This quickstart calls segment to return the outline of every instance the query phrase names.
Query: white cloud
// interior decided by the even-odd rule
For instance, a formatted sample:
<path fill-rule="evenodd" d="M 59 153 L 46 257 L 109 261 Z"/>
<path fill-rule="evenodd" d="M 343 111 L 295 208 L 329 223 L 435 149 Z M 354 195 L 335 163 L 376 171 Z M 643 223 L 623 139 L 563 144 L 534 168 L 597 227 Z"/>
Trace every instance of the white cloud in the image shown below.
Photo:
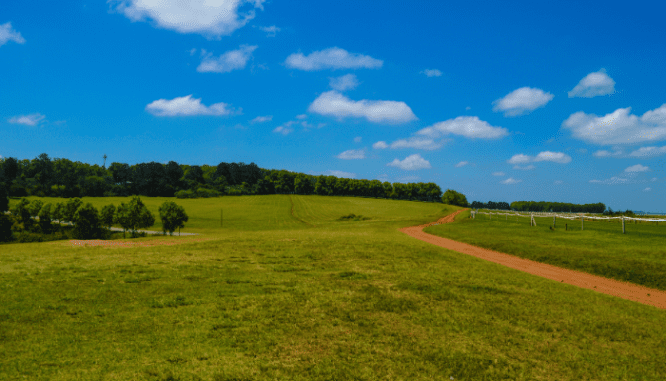
<path fill-rule="evenodd" d="M 329 82 L 330 87 L 341 92 L 346 90 L 350 90 L 356 88 L 359 83 L 355 74 L 347 74 L 339 77 L 331 78 Z"/>
<path fill-rule="evenodd" d="M 503 176 L 506 174 L 503 172 L 495 172 L 491 175 L 496 176 Z"/>
<path fill-rule="evenodd" d="M 559 180 L 558 180 L 554 181 L 554 183 L 555 185 L 559 185 L 563 184 L 563 181 Z"/>
<path fill-rule="evenodd" d="M 348 150 L 343 152 L 336 156 L 337 158 L 342 159 L 348 160 L 353 159 L 364 159 L 365 157 L 365 150 L 361 149 L 362 150 Z"/>
<path fill-rule="evenodd" d="M 35 126 L 45 119 L 45 116 L 39 113 L 33 113 L 35 114 L 15 116 L 9 119 L 8 118 L 8 122 L 14 124 L 19 124 L 29 126 Z"/>
<path fill-rule="evenodd" d="M 459 168 L 465 166 L 469 164 L 470 163 L 466 161 L 462 161 L 458 163 L 454 166 L 457 168 Z"/>
<path fill-rule="evenodd" d="M 644 172 L 649 170 L 649 167 L 641 165 L 642 164 L 637 164 L 633 166 L 631 166 L 625 169 L 625 172 Z"/>
<path fill-rule="evenodd" d="M 528 155 L 522 154 L 517 154 L 511 157 L 506 163 L 513 164 L 524 164 L 532 162 L 549 161 L 562 164 L 566 164 L 572 161 L 570 156 L 560 152 L 542 151 L 534 157 Z M 530 165 L 526 167 L 520 167 L 516 166 L 515 169 L 532 169 L 535 167 Z"/>
<path fill-rule="evenodd" d="M 646 192 L 648 192 L 652 190 L 650 189 L 652 188 L 648 187 L 643 190 Z"/>
<path fill-rule="evenodd" d="M 296 119 L 303 120 L 307 118 L 307 115 L 305 114 L 300 114 L 296 116 Z"/>
<path fill-rule="evenodd" d="M 330 176 L 334 176 L 340 178 L 350 178 L 352 179 L 356 177 L 356 174 L 337 170 L 330 170 L 325 173 L 325 174 Z"/>
<path fill-rule="evenodd" d="M 514 169 L 519 170 L 531 170 L 537 168 L 534 165 L 530 164 L 531 165 L 523 166 L 516 165 L 512 168 Z"/>
<path fill-rule="evenodd" d="M 27 41 L 22 37 L 20 33 L 13 29 L 10 22 L 8 22 L 0 25 L 0 47 L 10 41 L 15 42 L 19 44 L 23 44 Z"/>
<path fill-rule="evenodd" d="M 218 57 L 214 57 L 209 54 L 205 57 L 197 68 L 197 71 L 202 73 L 206 72 L 225 73 L 235 70 L 244 69 L 248 61 L 252 56 L 252 52 L 258 47 L 256 46 L 243 45 L 237 50 L 227 51 Z"/>
<path fill-rule="evenodd" d="M 615 81 L 607 75 L 604 69 L 599 70 L 601 71 L 590 73 L 579 82 L 568 94 L 569 98 L 578 97 L 589 98 L 598 96 L 611 94 L 615 92 L 614 85 L 615 85 Z"/>
<path fill-rule="evenodd" d="M 362 141 L 362 137 L 358 136 L 359 137 L 355 137 L 354 140 L 355 143 L 360 143 Z"/>
<path fill-rule="evenodd" d="M 381 122 L 398 123 L 405 123 L 417 119 L 410 108 L 404 102 L 376 100 L 367 100 L 353 101 L 336 91 L 332 90 L 321 94 L 309 107 L 308 111 L 322 115 L 333 116 L 341 119 L 347 117 L 361 117 L 365 118 L 369 121 L 377 123 Z"/>
<path fill-rule="evenodd" d="M 385 149 L 389 147 L 387 143 L 384 141 L 379 141 L 375 143 L 371 146 L 375 149 Z"/>
<path fill-rule="evenodd" d="M 390 146 L 392 149 L 407 148 L 411 148 L 427 150 L 435 150 L 441 147 L 442 145 L 441 143 L 437 143 L 432 139 L 428 138 L 412 137 L 408 139 L 400 139 L 393 142 Z"/>
<path fill-rule="evenodd" d="M 469 138 L 492 139 L 497 139 L 508 135 L 507 129 L 500 127 L 494 127 L 476 117 L 459 116 L 459 117 L 436 123 L 417 132 L 420 135 L 424 135 L 435 138 L 445 135 L 452 134 L 460 135 Z"/>
<path fill-rule="evenodd" d="M 607 150 L 599 150 L 592 154 L 596 157 L 603 157 L 620 156 L 622 155 L 622 151 L 618 150 L 611 152 Z"/>
<path fill-rule="evenodd" d="M 191 0 L 187 1 L 177 0 L 109 0 L 110 3 L 116 4 L 115 9 L 133 21 L 142 21 L 151 20 L 156 27 L 172 30 L 182 33 L 194 33 L 213 38 L 218 38 L 223 35 L 229 35 L 246 24 L 255 17 L 254 9 L 250 9 L 243 13 L 239 12 L 239 8 L 247 4 L 254 8 L 263 9 L 262 4 L 265 0 Z"/>
<path fill-rule="evenodd" d="M 250 122 L 251 124 L 262 123 L 267 122 L 272 120 L 273 116 L 272 115 L 269 115 L 265 116 L 258 116 L 251 120 Z"/>
<path fill-rule="evenodd" d="M 429 77 L 438 77 L 442 76 L 442 72 L 440 70 L 436 69 L 426 69 L 422 71 L 419 73 L 424 74 Z"/>
<path fill-rule="evenodd" d="M 659 156 L 665 154 L 666 154 L 666 146 L 661 147 L 657 147 L 652 146 L 648 147 L 642 147 L 630 153 L 630 156 L 635 157 L 644 157 Z"/>
<path fill-rule="evenodd" d="M 201 104 L 201 99 L 193 99 L 191 94 L 183 97 L 178 97 L 171 100 L 161 99 L 154 101 L 146 106 L 145 110 L 156 116 L 189 116 L 202 115 L 219 116 L 230 115 L 237 112 L 233 109 L 228 107 L 229 105 L 225 103 L 218 103 L 207 106 Z"/>
<path fill-rule="evenodd" d="M 666 103 L 657 109 L 648 111 L 639 117 L 630 113 L 631 108 L 620 108 L 611 113 L 601 117 L 591 114 L 587 114 L 581 111 L 570 115 L 562 124 L 563 128 L 570 129 L 574 138 L 600 145 L 623 144 L 631 144 L 649 141 L 658 141 L 666 139 Z"/>
<path fill-rule="evenodd" d="M 289 133 L 293 132 L 293 128 L 290 128 L 289 125 L 281 125 L 283 126 L 279 126 L 274 129 L 273 132 L 278 133 L 280 133 L 284 135 L 288 135 Z"/>
<path fill-rule="evenodd" d="M 543 151 L 538 154 L 534 159 L 535 162 L 544 161 L 549 161 L 557 163 L 564 164 L 571 162 L 571 158 L 570 156 L 560 152 Z"/>
<path fill-rule="evenodd" d="M 624 184 L 631 182 L 631 180 L 626 178 L 612 177 L 610 179 L 602 180 L 592 180 L 588 181 L 591 183 L 595 183 L 607 185 L 611 185 Z"/>
<path fill-rule="evenodd" d="M 306 56 L 301 53 L 294 53 L 287 57 L 285 63 L 287 67 L 300 70 L 311 71 L 329 69 L 351 69 L 366 68 L 370 69 L 381 68 L 383 65 L 383 61 L 362 54 L 350 53 L 343 49 L 337 47 L 333 47 L 318 51 L 312 52 L 310 55 Z"/>
<path fill-rule="evenodd" d="M 653 182 L 657 181 L 659 179 L 656 177 L 654 177 L 650 180 Z"/>
<path fill-rule="evenodd" d="M 260 30 L 266 32 L 268 38 L 269 37 L 275 37 L 277 32 L 281 31 L 281 28 L 277 27 L 274 24 L 273 26 L 261 27 L 259 27 Z"/>
<path fill-rule="evenodd" d="M 503 184 L 514 184 L 522 182 L 522 180 L 512 179 L 514 178 L 509 178 L 501 182 Z"/>
<path fill-rule="evenodd" d="M 528 163 L 532 161 L 532 157 L 522 154 L 517 154 L 513 156 L 512 157 L 512 158 L 507 161 L 507 163 L 512 164 L 519 164 Z"/>
<path fill-rule="evenodd" d="M 554 95 L 550 93 L 547 93 L 540 89 L 527 87 L 523 87 L 513 91 L 502 98 L 498 99 L 493 102 L 493 111 L 503 111 L 505 116 L 517 116 L 527 114 L 536 109 L 545 106 L 549 101 L 553 99 Z"/>
<path fill-rule="evenodd" d="M 389 166 L 397 167 L 404 170 L 410 170 L 427 169 L 432 167 L 429 162 L 421 157 L 419 154 L 414 154 L 407 157 L 401 161 L 396 158 L 393 162 L 386 164 Z"/>

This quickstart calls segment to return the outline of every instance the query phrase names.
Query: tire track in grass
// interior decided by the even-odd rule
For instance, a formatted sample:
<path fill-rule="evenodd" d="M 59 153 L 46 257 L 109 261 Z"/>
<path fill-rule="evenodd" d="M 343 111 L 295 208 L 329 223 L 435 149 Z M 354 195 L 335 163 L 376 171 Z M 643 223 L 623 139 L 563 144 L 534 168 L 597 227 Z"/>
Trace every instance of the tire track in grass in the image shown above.
<path fill-rule="evenodd" d="M 290 193 L 289 197 L 291 204 L 291 214 L 292 218 L 293 218 L 300 222 L 313 227 L 317 227 L 315 225 L 307 222 L 295 216 L 294 211 L 294 204 L 293 199 L 291 194 Z"/>
<path fill-rule="evenodd" d="M 403 228 L 400 231 L 419 240 L 461 253 L 470 255 L 515 269 L 552 280 L 573 285 L 584 288 L 663 309 L 666 309 L 666 292 L 661 290 L 653 289 L 638 285 L 598 276 L 517 257 L 445 238 L 423 232 L 424 228 L 433 225 L 453 222 L 456 215 L 467 209 L 457 211 L 434 222 L 422 225 Z"/>

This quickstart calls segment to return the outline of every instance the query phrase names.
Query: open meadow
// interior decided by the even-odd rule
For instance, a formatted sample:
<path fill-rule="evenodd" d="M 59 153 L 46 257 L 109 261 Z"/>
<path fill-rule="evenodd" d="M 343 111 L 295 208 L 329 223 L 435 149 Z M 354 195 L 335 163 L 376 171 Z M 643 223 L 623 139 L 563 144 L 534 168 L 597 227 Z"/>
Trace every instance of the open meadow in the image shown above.
<path fill-rule="evenodd" d="M 0 379 L 57 380 L 493 380 L 659 380 L 666 378 L 664 347 L 666 340 L 666 311 L 538 277 L 422 242 L 399 232 L 399 228 L 431 222 L 460 208 L 441 204 L 364 198 L 282 195 L 190 199 L 141 198 L 154 214 L 161 203 L 169 199 L 184 207 L 190 218 L 183 231 L 201 234 L 194 237 L 146 237 L 126 241 L 153 243 L 148 247 L 72 247 L 68 241 L 0 245 Z M 526 220 L 512 229 L 477 219 L 473 224 L 461 214 L 455 223 L 431 227 L 426 230 L 455 239 L 497 240 L 497 232 L 523 237 L 518 227 L 529 230 Z M 542 232 L 549 227 L 540 222 L 532 238 L 506 239 L 527 253 L 542 236 L 594 237 L 593 232 Z M 642 246 L 631 246 L 640 266 L 664 266 L 664 259 L 650 245 L 661 238 L 641 238 Z M 615 240 L 632 238 L 614 232 L 597 239 L 596 246 L 618 245 L 607 257 L 634 267 Z M 587 238 L 562 246 L 588 253 L 588 262 L 601 253 Z M 110 203 L 128 202 L 130 198 L 83 198 L 99 208 Z M 368 218 L 339 219 L 352 213 Z M 158 217 L 153 230 L 161 230 Z M 63 200 L 43 198 L 44 203 Z"/>
<path fill-rule="evenodd" d="M 557 219 L 555 230 L 550 229 L 553 221 L 553 217 L 534 217 L 538 226 L 530 227 L 529 217 L 518 217 L 477 214 L 476 219 L 469 219 L 470 212 L 466 211 L 456 217 L 456 223 L 425 228 L 425 232 L 520 257 L 557 266 L 658 289 L 666 291 L 666 224 L 653 222 L 631 223 L 627 221 L 625 225 L 626 234 L 622 234 L 621 224 L 618 220 L 606 221 L 585 220 L 583 231 L 580 220 Z"/>

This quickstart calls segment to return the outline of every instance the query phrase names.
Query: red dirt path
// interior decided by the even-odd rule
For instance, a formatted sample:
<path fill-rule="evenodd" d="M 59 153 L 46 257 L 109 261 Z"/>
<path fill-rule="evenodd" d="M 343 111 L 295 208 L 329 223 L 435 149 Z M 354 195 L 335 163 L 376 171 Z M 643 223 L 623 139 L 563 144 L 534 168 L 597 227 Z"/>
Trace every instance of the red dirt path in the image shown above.
<path fill-rule="evenodd" d="M 414 238 L 451 250 L 470 255 L 528 273 L 542 277 L 630 300 L 664 309 L 666 309 L 666 292 L 659 290 L 606 278 L 582 272 L 566 269 L 543 263 L 533 261 L 455 241 L 450 239 L 436 236 L 423 232 L 424 228 L 433 225 L 453 222 L 456 215 L 464 210 L 460 210 L 432 223 L 400 229 L 400 231 Z"/>

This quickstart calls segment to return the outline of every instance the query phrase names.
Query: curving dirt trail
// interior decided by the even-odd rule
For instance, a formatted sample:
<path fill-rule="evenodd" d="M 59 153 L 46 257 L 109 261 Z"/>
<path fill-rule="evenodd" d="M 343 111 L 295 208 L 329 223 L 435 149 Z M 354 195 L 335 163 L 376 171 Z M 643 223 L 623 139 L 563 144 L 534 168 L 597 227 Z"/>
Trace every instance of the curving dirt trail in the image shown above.
<path fill-rule="evenodd" d="M 433 225 L 453 222 L 456 215 L 464 210 L 459 210 L 452 214 L 442 218 L 438 221 L 422 225 L 399 229 L 401 232 L 418 239 L 447 249 L 470 255 L 538 276 L 592 290 L 664 309 L 666 309 L 666 292 L 659 290 L 606 278 L 578 271 L 566 269 L 543 263 L 533 261 L 455 241 L 450 239 L 436 236 L 423 232 L 424 228 Z"/>

